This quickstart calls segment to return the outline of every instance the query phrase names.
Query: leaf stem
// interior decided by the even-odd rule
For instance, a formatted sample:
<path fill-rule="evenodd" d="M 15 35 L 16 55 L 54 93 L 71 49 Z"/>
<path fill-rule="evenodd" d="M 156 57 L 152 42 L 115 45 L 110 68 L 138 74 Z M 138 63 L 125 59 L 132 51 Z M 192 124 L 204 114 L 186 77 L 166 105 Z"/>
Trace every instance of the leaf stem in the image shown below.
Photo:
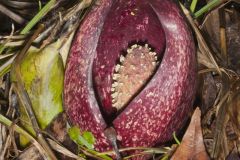
<path fill-rule="evenodd" d="M 173 134 L 174 139 L 179 146 L 180 144 L 180 142 L 177 137 L 175 131 Z"/>
<path fill-rule="evenodd" d="M 198 18 L 199 17 L 205 13 L 209 11 L 223 2 L 225 0 L 213 0 L 211 1 L 203 7 L 198 11 L 195 13 L 194 14 L 194 18 Z"/>
<path fill-rule="evenodd" d="M 40 19 L 48 13 L 54 4 L 55 4 L 56 0 L 51 0 L 34 16 L 34 17 L 24 28 L 20 33 L 21 34 L 25 34 L 29 32 L 36 24 Z"/>
<path fill-rule="evenodd" d="M 195 11 L 195 10 L 198 0 L 192 0 L 192 2 L 190 6 L 190 10 L 193 14 Z"/>

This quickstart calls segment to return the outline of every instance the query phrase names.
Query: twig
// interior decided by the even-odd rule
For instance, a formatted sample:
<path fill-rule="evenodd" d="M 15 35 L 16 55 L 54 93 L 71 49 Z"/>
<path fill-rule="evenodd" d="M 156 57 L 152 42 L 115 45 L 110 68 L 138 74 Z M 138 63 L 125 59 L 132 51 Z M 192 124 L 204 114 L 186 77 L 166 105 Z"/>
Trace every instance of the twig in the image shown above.
<path fill-rule="evenodd" d="M 5 44 L 11 40 L 9 38 L 7 39 L 1 44 L 0 45 L 0 54 L 2 54 L 2 53 L 6 48 Z M 12 22 L 11 28 L 12 26 L 12 29 L 9 37 L 13 36 L 15 28 L 14 24 Z"/>
<path fill-rule="evenodd" d="M 217 12 L 219 12 L 219 16 L 220 30 L 220 45 L 221 53 L 224 59 L 226 60 L 227 64 L 228 64 L 227 46 L 226 37 L 226 27 L 225 16 L 225 12 L 223 8 L 222 8 Z"/>
<path fill-rule="evenodd" d="M 13 12 L 9 9 L 1 4 L 0 5 L 0 12 L 1 12 L 12 19 L 19 24 L 22 24 L 26 23 L 26 20 L 20 16 Z"/>
<path fill-rule="evenodd" d="M 8 39 L 11 40 L 19 40 L 27 38 L 26 37 L 26 35 L 15 35 L 5 36 L 1 36 L 0 34 L 0 40 Z M 1 41 L 1 43 L 2 43 L 2 42 Z"/>
<path fill-rule="evenodd" d="M 20 127 L 18 125 L 14 124 L 8 119 L 2 115 L 0 113 L 0 123 L 1 123 L 9 127 L 13 126 L 12 127 L 12 129 L 16 132 L 28 138 L 39 151 L 41 154 L 42 152 L 44 157 L 45 154 L 43 152 L 43 149 L 41 145 L 36 141 L 34 137 L 30 135 L 30 134 Z M 60 153 L 61 153 L 72 158 L 74 158 L 80 160 L 84 160 L 84 158 L 78 156 L 67 149 L 63 147 L 59 144 L 51 139 L 47 138 L 47 140 L 53 149 Z"/>
<path fill-rule="evenodd" d="M 3 160 L 5 156 L 7 150 L 11 143 L 11 137 L 12 136 L 8 135 L 6 140 L 4 144 L 4 148 L 1 150 L 0 155 L 0 160 Z"/>
<path fill-rule="evenodd" d="M 4 148 L 4 145 L 6 141 L 7 137 L 6 131 L 6 127 L 4 125 L 0 124 L 0 156 L 4 151 L 3 152 Z"/>
<path fill-rule="evenodd" d="M 9 134 L 4 144 L 4 149 L 2 151 L 0 155 L 0 160 L 3 160 L 7 151 L 7 149 L 8 151 L 11 145 L 12 144 L 14 148 L 13 150 L 14 150 L 16 156 L 19 154 L 17 150 L 17 148 L 13 134 L 13 128 L 12 126 L 8 127 L 10 128 L 9 130 Z M 4 127 L 6 127 L 5 125 Z"/>
<path fill-rule="evenodd" d="M 15 54 L 14 56 L 13 56 L 3 64 L 0 66 L 0 76 L 2 76 L 10 70 L 12 63 L 14 60 L 16 56 Z"/>
<path fill-rule="evenodd" d="M 51 139 L 47 138 L 47 140 L 53 149 L 58 152 L 63 154 L 64 155 L 65 155 L 72 158 L 80 160 L 84 160 L 84 158 L 78 156 L 67 149 Z"/>
<path fill-rule="evenodd" d="M 133 151 L 140 150 L 144 150 L 144 152 L 153 153 L 160 154 L 164 154 L 168 152 L 168 149 L 162 148 L 156 148 L 140 147 L 130 147 L 126 148 L 123 148 L 119 149 L 119 152 Z M 115 151 L 107 151 L 105 152 L 97 153 L 97 155 L 114 155 L 115 153 Z"/>
<path fill-rule="evenodd" d="M 145 156 L 149 154 L 150 153 L 141 152 L 140 153 L 131 155 L 123 158 L 125 160 L 129 159 L 133 159 L 134 157 L 141 156 Z M 153 159 L 154 159 L 154 158 L 153 157 Z"/>
<path fill-rule="evenodd" d="M 41 47 L 43 47 L 45 46 L 53 40 L 56 36 L 61 27 L 68 22 L 70 22 L 70 25 L 73 22 L 77 21 L 78 22 L 74 24 L 79 24 L 80 20 L 79 18 L 80 16 L 79 12 L 80 13 L 81 13 L 83 9 L 87 8 L 88 7 L 93 3 L 92 0 L 83 0 L 82 2 L 77 4 L 66 12 L 62 17 L 62 20 L 60 20 L 56 23 L 51 32 L 50 36 L 46 39 Z M 70 32 L 76 29 L 78 26 L 74 27 L 68 32 Z"/>
<path fill-rule="evenodd" d="M 0 60 L 11 57 L 12 56 L 14 55 L 12 54 L 3 54 L 5 55 L 0 55 Z"/>
<path fill-rule="evenodd" d="M 46 160 L 47 158 L 45 157 L 48 157 L 44 151 L 43 147 L 36 141 L 36 139 L 23 129 L 17 125 L 16 124 L 12 124 L 12 120 L 11 122 L 8 118 L 4 117 L 1 113 L 0 115 L 0 123 L 1 123 L 9 127 L 12 126 L 13 130 L 20 134 L 21 134 L 29 139 L 36 147 L 39 151 L 41 154 L 42 152 L 43 158 L 44 156 Z"/>
<path fill-rule="evenodd" d="M 20 1 L 6 0 L 1 0 L 2 2 L 0 3 L 2 3 L 13 8 L 17 8 L 22 9 L 31 7 L 35 7 L 39 5 L 35 2 L 30 2 L 32 1 L 26 2 L 28 1 L 24 2 L 26 1 Z"/>

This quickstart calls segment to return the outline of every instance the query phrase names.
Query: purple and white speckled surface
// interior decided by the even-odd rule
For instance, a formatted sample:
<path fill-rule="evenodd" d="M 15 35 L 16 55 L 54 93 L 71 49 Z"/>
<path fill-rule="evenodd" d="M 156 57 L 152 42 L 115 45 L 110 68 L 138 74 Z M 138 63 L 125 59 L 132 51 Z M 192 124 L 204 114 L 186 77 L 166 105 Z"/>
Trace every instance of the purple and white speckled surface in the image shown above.
<path fill-rule="evenodd" d="M 99 40 L 97 48 L 97 53 L 93 65 L 93 73 L 95 80 L 97 92 L 100 98 L 101 106 L 103 106 L 103 110 L 108 114 L 111 114 L 112 110 L 113 110 L 111 102 L 111 92 L 112 76 L 115 65 L 117 60 L 122 52 L 126 51 L 130 44 L 134 42 L 144 42 L 150 44 L 151 47 L 155 48 L 155 52 L 162 54 L 164 49 L 165 41 L 165 36 L 163 30 L 156 14 L 148 3 L 148 1 L 130 0 L 132 1 L 121 0 L 115 2 L 111 8 L 107 17 L 104 24 Z"/>
<path fill-rule="evenodd" d="M 101 1 L 101 5 L 94 7 L 92 11 L 87 15 L 86 19 L 80 27 L 79 31 L 76 35 L 69 55 L 65 73 L 64 92 L 64 104 L 67 112 L 72 123 L 76 124 L 83 130 L 91 131 L 97 139 L 96 145 L 96 149 L 101 150 L 110 148 L 103 131 L 107 127 L 101 113 L 97 102 L 95 96 L 92 79 L 92 66 L 94 55 L 96 54 L 96 50 L 97 44 L 105 18 L 111 6 L 112 2 L 109 0 L 105 0 Z"/>
<path fill-rule="evenodd" d="M 123 145 L 124 146 L 152 146 L 157 143 L 165 142 L 171 138 L 173 132 L 178 130 L 182 126 L 186 119 L 188 114 L 191 109 L 194 98 L 196 85 L 196 69 L 195 50 L 192 37 L 177 7 L 169 1 L 158 1 L 151 3 L 152 7 L 155 11 L 163 27 L 166 38 L 166 47 L 163 59 L 157 72 L 148 84 L 130 103 L 127 107 L 113 122 L 115 128 Z M 132 136 L 128 136 L 130 132 Z"/>
<path fill-rule="evenodd" d="M 101 151 L 110 149 L 111 148 L 103 132 L 108 127 L 104 119 L 103 115 L 111 115 L 113 111 L 111 100 L 111 92 L 112 76 L 114 68 L 120 55 L 131 45 L 138 42 L 148 43 L 160 57 L 163 56 L 158 69 L 152 78 L 145 87 L 126 107 L 113 121 L 112 124 L 116 131 L 120 146 L 126 147 L 131 146 L 153 146 L 158 143 L 163 143 L 170 140 L 174 131 L 179 131 L 186 120 L 190 111 L 191 111 L 196 89 L 196 66 L 195 47 L 193 37 L 177 4 L 171 0 L 148 0 L 144 1 L 132 0 L 99 0 L 99 3 L 92 10 L 85 19 L 78 31 L 73 42 L 68 61 L 65 74 L 64 104 L 67 112 L 72 123 L 77 125 L 83 130 L 91 131 L 97 139 L 96 149 Z M 92 88 L 94 84 L 97 88 Z M 97 95 L 100 99 L 97 101 Z"/>

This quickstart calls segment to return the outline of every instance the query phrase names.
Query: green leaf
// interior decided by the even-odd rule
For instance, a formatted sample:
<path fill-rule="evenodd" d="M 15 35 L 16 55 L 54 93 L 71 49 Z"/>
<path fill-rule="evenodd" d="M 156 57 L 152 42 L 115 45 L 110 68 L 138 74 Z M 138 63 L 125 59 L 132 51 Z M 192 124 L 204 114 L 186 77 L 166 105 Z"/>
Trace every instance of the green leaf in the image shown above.
<path fill-rule="evenodd" d="M 77 143 L 87 147 L 89 149 L 94 149 L 94 148 L 93 144 L 88 143 L 88 141 L 86 139 L 79 135 L 78 138 Z"/>
<path fill-rule="evenodd" d="M 21 77 L 24 87 L 27 92 L 30 99 L 35 116 L 41 129 L 45 129 L 57 115 L 63 111 L 62 101 L 62 97 L 64 74 L 64 69 L 62 60 L 58 50 L 60 43 L 56 42 L 49 45 L 42 49 L 31 47 L 27 52 L 25 56 L 21 61 L 19 65 L 19 72 L 14 65 L 11 69 L 11 81 L 14 82 L 19 81 L 16 77 L 18 71 Z M 32 127 L 28 116 L 26 112 L 24 107 L 20 105 L 20 112 L 21 116 L 20 118 L 22 126 L 34 135 L 34 131 Z M 28 141 L 20 137 L 20 142 L 22 146 L 27 145 Z"/>
<path fill-rule="evenodd" d="M 81 132 L 79 128 L 75 126 L 71 128 L 68 131 L 68 133 L 71 139 L 77 143 L 78 145 L 87 147 L 89 149 L 94 149 L 95 138 L 94 137 L 92 133 L 90 132 L 88 132 L 86 131 L 81 134 Z"/>
<path fill-rule="evenodd" d="M 102 158 L 104 160 L 112 160 L 112 158 L 106 155 L 100 155 L 98 151 L 93 150 L 94 148 L 95 138 L 93 134 L 90 132 L 86 131 L 85 130 L 82 134 L 79 128 L 75 126 L 72 127 L 68 129 L 68 133 L 70 137 L 74 142 L 80 146 L 86 147 L 87 152 L 91 153 L 92 154 Z"/>
<path fill-rule="evenodd" d="M 75 127 L 72 127 L 68 129 L 68 133 L 71 139 L 76 142 L 78 138 L 78 135 L 80 135 L 80 129 L 78 127 L 74 126 Z"/>
<path fill-rule="evenodd" d="M 195 11 L 195 10 L 198 0 L 193 0 L 190 7 L 190 10 L 193 14 Z"/>
<path fill-rule="evenodd" d="M 95 139 L 94 135 L 90 132 L 85 131 L 85 133 L 84 131 L 82 137 L 83 135 L 83 137 L 88 143 L 93 145 L 95 143 Z"/>

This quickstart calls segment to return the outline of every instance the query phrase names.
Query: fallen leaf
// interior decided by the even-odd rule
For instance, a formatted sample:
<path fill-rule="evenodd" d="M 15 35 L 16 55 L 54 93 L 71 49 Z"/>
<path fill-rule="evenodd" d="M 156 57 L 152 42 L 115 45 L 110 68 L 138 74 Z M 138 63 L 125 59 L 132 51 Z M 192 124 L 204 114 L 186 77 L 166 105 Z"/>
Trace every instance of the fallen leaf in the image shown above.
<path fill-rule="evenodd" d="M 17 158 L 19 160 L 31 160 L 29 159 L 34 160 L 44 160 L 44 159 L 39 152 L 37 148 L 33 145 L 29 147 L 24 150 Z"/>
<path fill-rule="evenodd" d="M 202 80 L 201 89 L 201 107 L 200 107 L 203 114 L 203 115 L 213 106 L 216 99 L 217 98 L 217 94 L 219 90 L 217 86 L 214 77 L 210 74 L 212 73 L 206 73 L 208 74 L 204 74 L 201 79 Z"/>
<path fill-rule="evenodd" d="M 178 159 L 185 160 L 208 160 L 210 159 L 205 149 L 204 143 L 203 140 L 201 124 L 201 112 L 199 108 L 196 108 L 193 115 L 189 126 L 184 136 L 180 145 L 177 149 L 173 156 L 172 156 L 171 160 L 180 160 Z"/>

